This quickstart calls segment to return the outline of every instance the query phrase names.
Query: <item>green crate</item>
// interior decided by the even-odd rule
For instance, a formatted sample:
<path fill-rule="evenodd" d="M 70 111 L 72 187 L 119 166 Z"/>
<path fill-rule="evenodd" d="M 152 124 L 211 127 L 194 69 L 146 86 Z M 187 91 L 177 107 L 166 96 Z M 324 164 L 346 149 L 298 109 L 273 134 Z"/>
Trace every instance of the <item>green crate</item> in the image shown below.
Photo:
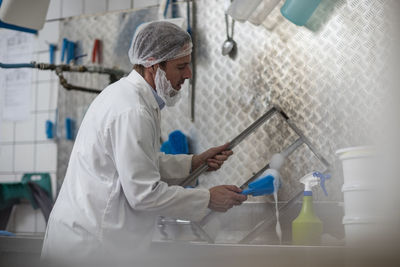
<path fill-rule="evenodd" d="M 8 207 L 17 201 L 18 202 L 22 199 L 27 199 L 32 205 L 34 209 L 38 208 L 36 201 L 34 199 L 28 184 L 29 181 L 36 183 L 45 190 L 49 197 L 52 199 L 51 180 L 49 173 L 27 173 L 22 176 L 21 182 L 5 183 L 0 183 L 0 210 Z"/>

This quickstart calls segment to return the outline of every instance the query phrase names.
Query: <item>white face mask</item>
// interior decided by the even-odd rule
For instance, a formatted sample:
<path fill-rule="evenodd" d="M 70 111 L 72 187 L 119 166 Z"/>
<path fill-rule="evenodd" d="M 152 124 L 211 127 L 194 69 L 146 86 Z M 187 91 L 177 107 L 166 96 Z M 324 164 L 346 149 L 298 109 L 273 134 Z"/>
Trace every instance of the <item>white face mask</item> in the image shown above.
<path fill-rule="evenodd" d="M 179 100 L 181 95 L 179 91 L 173 88 L 170 81 L 166 78 L 166 73 L 159 66 L 156 72 L 155 81 L 156 88 L 158 95 L 162 98 L 166 105 L 167 106 L 174 106 Z"/>

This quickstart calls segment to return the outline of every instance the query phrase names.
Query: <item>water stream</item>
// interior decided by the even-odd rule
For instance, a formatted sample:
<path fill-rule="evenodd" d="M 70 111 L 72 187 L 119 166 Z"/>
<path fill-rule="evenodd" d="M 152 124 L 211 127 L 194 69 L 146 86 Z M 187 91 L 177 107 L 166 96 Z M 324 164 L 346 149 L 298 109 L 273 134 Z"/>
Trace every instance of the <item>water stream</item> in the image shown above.
<path fill-rule="evenodd" d="M 274 198 L 275 202 L 276 218 L 277 221 L 275 229 L 276 231 L 276 233 L 279 239 L 279 243 L 282 244 L 282 234 L 281 227 L 279 219 L 278 199 L 278 193 L 277 193 L 279 186 L 279 178 L 274 177 Z"/>

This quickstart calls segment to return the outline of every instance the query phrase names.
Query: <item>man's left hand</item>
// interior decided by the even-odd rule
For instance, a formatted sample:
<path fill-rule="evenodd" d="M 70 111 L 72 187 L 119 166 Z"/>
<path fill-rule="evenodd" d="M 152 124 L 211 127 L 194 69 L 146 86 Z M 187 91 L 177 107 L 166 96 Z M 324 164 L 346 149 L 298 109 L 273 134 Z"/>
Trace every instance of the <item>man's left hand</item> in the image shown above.
<path fill-rule="evenodd" d="M 233 151 L 228 149 L 229 145 L 229 143 L 227 143 L 221 146 L 211 148 L 202 153 L 198 155 L 194 155 L 192 159 L 192 171 L 193 171 L 199 167 L 204 163 L 207 162 L 208 166 L 209 167 L 207 171 L 214 171 L 219 169 L 223 164 L 233 153 Z"/>

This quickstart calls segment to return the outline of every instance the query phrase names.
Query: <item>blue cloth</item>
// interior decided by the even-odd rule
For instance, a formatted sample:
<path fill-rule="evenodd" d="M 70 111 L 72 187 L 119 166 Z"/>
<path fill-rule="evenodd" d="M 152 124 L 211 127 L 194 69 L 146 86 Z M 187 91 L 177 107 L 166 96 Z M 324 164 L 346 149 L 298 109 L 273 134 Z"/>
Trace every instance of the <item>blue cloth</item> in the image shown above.
<path fill-rule="evenodd" d="M 180 131 L 179 130 L 175 130 L 169 134 L 169 139 L 161 145 L 161 151 L 167 154 L 189 154 L 189 149 L 187 137 Z"/>
<path fill-rule="evenodd" d="M 7 231 L 1 230 L 0 231 L 0 236 L 17 236 L 15 234 Z"/>
<path fill-rule="evenodd" d="M 247 195 L 258 196 L 266 195 L 271 194 L 274 192 L 274 177 L 270 175 L 261 178 L 255 181 L 254 181 L 248 185 L 248 189 L 243 190 L 241 194 Z"/>
<path fill-rule="evenodd" d="M 165 153 L 166 154 L 172 154 L 171 151 L 170 145 L 169 141 L 166 141 L 162 143 L 160 151 Z"/>

